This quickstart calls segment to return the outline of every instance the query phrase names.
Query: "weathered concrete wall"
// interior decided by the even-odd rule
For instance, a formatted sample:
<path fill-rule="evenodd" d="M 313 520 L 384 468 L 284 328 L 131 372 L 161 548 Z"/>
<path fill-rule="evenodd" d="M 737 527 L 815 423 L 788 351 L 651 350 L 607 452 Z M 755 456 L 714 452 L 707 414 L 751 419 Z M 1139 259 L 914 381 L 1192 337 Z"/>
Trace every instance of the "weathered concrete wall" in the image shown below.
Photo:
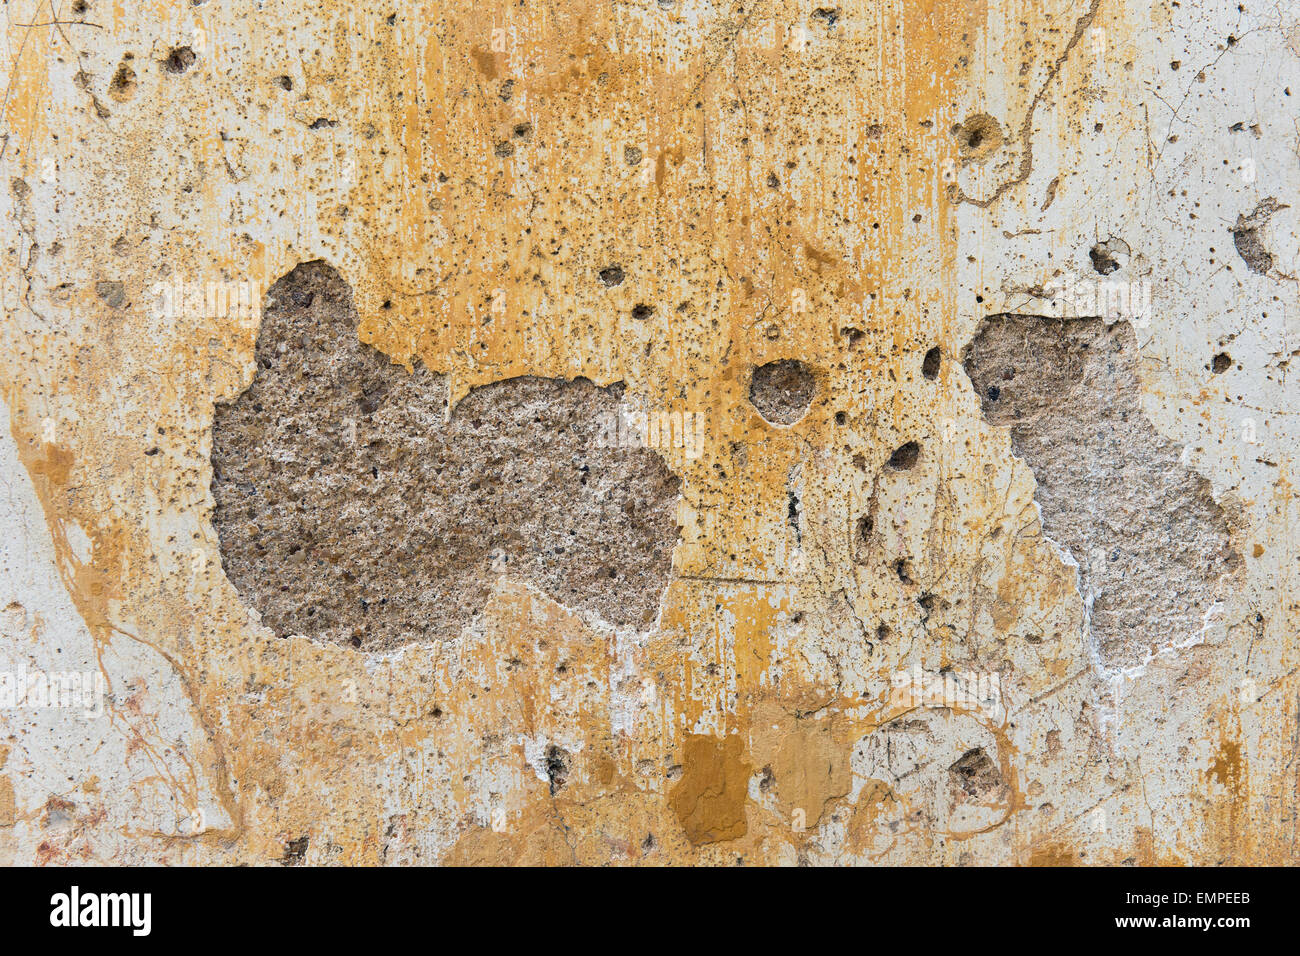
<path fill-rule="evenodd" d="M 1297 857 L 1299 507 L 1296 502 L 1298 308 L 1300 11 L 1265 3 L 740 0 L 391 5 L 14 0 L 5 10 L 0 209 L 4 222 L 0 573 L 1 675 L 0 720 L 0 858 L 7 862 L 374 863 L 1285 863 Z"/>

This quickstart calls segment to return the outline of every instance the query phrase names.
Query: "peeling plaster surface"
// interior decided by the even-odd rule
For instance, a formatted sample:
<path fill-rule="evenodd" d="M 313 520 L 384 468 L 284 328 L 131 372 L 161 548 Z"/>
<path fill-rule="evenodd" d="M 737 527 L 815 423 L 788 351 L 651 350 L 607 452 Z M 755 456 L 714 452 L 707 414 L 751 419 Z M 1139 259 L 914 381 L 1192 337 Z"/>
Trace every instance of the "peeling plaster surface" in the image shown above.
<path fill-rule="evenodd" d="M 3 338 L 0 362 L 0 860 L 13 863 L 374 864 L 1030 864 L 1293 863 L 1297 856 L 1298 578 L 1296 494 L 1298 310 L 1300 12 L 1283 5 L 971 0 L 576 3 L 238 4 L 88 0 L 71 9 L 17 0 L 5 6 L 0 130 Z M 443 416 L 528 380 L 617 398 L 612 427 L 570 455 L 625 453 L 655 460 L 673 486 L 669 566 L 636 581 L 635 601 L 596 588 L 596 567 L 559 559 L 563 521 L 529 528 L 535 572 L 474 549 L 437 559 L 476 584 L 474 608 L 413 637 L 360 644 L 298 624 L 280 630 L 249 594 L 280 583 L 219 531 L 213 423 L 257 390 L 257 348 L 277 281 L 317 259 L 334 269 L 354 302 L 357 343 L 392 365 L 393 381 L 436 381 Z M 971 357 L 989 318 L 1081 321 L 1124 348 L 1123 368 L 1086 366 L 1122 393 L 1122 406 L 1041 394 L 1051 414 L 1002 420 Z M 1099 513 L 1116 495 L 1097 479 L 1130 459 L 1169 515 L 1168 562 L 1147 542 L 1102 574 L 1091 543 L 1124 544 L 1150 524 Z M 599 512 L 626 490 L 572 499 L 571 526 L 642 567 L 658 566 Z M 423 531 L 367 552 L 382 582 L 401 580 L 434 545 Z M 1101 407 L 1111 430 L 1159 454 L 1093 461 Z M 1191 569 L 1204 535 L 1176 555 L 1186 528 L 1210 528 L 1221 567 Z M 1065 479 L 1052 443 L 1069 439 L 1091 482 Z M 390 502 L 356 493 L 355 510 L 401 529 Z M 431 409 L 403 406 L 414 459 Z M 543 568 L 552 558 L 584 582 L 577 596 Z M 1098 601 L 1153 594 L 1102 621 Z"/>

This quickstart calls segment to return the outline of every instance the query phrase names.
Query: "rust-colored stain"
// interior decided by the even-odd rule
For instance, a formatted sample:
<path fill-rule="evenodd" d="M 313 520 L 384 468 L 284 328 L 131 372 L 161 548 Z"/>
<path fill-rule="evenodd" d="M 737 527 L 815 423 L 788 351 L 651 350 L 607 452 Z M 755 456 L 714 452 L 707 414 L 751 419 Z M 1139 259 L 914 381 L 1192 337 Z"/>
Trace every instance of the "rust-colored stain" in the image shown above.
<path fill-rule="evenodd" d="M 1210 777 L 1229 790 L 1235 793 L 1243 782 L 1242 750 L 1240 744 L 1225 738 L 1221 740 L 1209 770 Z"/>

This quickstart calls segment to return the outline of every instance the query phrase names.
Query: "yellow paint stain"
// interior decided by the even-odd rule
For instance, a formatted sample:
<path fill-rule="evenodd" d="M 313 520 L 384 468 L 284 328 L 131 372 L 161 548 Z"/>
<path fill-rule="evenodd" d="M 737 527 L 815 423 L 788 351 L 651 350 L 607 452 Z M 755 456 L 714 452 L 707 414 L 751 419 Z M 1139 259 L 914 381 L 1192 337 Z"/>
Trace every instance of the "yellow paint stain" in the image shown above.
<path fill-rule="evenodd" d="M 1031 851 L 1027 866 L 1036 867 L 1055 867 L 1078 866 L 1081 862 L 1076 850 L 1063 842 L 1047 842 L 1036 847 Z"/>
<path fill-rule="evenodd" d="M 743 740 L 739 734 L 721 739 L 703 735 L 690 735 L 685 740 L 682 759 L 682 775 L 669 793 L 669 803 L 692 845 L 734 840 L 744 836 L 748 829 L 745 809 L 747 788 L 752 769 L 746 759 Z"/>
<path fill-rule="evenodd" d="M 1238 742 L 1221 738 L 1218 749 L 1209 768 L 1209 777 L 1234 793 L 1238 791 L 1244 778 L 1242 762 L 1242 748 Z"/>

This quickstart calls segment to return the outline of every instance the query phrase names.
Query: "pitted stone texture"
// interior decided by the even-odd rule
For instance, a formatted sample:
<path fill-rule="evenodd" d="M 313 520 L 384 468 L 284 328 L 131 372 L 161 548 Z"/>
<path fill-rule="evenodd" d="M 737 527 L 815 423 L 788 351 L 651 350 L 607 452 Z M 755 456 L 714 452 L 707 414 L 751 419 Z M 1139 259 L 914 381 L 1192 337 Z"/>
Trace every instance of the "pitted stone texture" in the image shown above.
<path fill-rule="evenodd" d="M 965 368 L 979 395 L 985 418 L 993 425 L 1010 425 L 1012 448 L 1034 471 L 1044 534 L 1078 561 L 1082 594 L 1091 600 L 1090 630 L 1102 663 L 1109 668 L 1137 666 L 1161 649 L 1190 641 L 1213 623 L 1212 605 L 1230 594 L 1242 560 L 1231 544 L 1227 514 L 1213 499 L 1208 482 L 1181 463 L 1181 447 L 1159 435 L 1140 409 L 1139 352 L 1131 325 L 1124 321 L 1109 327 L 1100 319 L 1062 319 L 1009 315 L 986 318 L 964 356 Z"/>
<path fill-rule="evenodd" d="M 522 576 L 567 606 L 595 613 L 617 626 L 643 627 L 653 621 L 669 575 L 679 482 L 656 453 L 645 448 L 609 448 L 600 440 L 617 409 L 622 387 L 533 377 L 510 379 L 475 389 L 448 416 L 446 381 L 418 364 L 411 374 L 359 340 L 350 290 L 338 274 L 320 261 L 299 266 L 270 289 L 255 352 L 256 377 L 237 399 L 216 409 L 212 450 L 215 523 L 227 576 L 278 635 L 302 634 L 371 650 L 452 636 L 484 605 L 496 573 Z"/>

